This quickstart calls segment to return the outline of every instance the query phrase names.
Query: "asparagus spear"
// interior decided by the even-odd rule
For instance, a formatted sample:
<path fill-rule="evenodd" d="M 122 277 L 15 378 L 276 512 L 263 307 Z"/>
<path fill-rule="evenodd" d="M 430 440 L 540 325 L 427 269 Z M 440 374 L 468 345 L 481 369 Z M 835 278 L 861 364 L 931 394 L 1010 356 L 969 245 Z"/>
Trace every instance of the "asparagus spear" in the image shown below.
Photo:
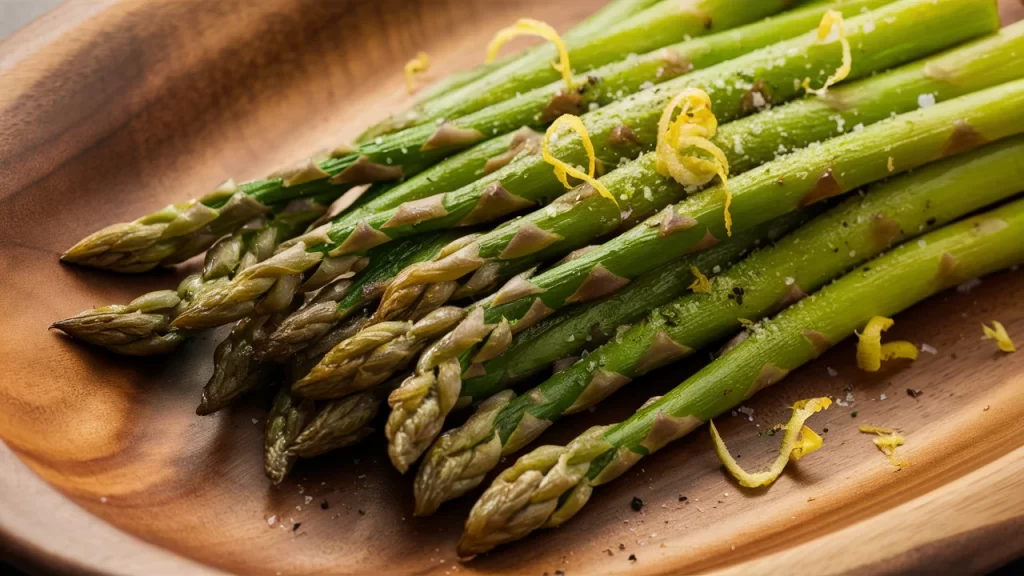
<path fill-rule="evenodd" d="M 180 327 L 224 323 L 225 311 L 241 299 L 258 297 L 247 277 L 289 274 L 299 275 L 319 264 L 325 253 L 335 256 L 360 252 L 399 237 L 492 219 L 553 196 L 562 188 L 546 161 L 535 156 L 525 156 L 457 191 L 424 199 L 420 203 L 369 216 L 353 226 L 318 230 L 301 238 L 290 250 L 279 254 L 266 265 L 207 295 L 176 321 Z M 753 92 L 770 95 L 771 102 L 789 101 L 800 93 L 793 80 L 810 72 L 819 84 L 838 59 L 838 43 L 819 44 L 812 33 L 658 86 L 583 116 L 599 157 L 632 155 L 637 147 L 614 147 L 612 136 L 627 126 L 643 147 L 653 147 L 658 117 L 666 102 L 685 87 L 699 87 L 711 95 L 718 118 L 724 122 L 750 112 Z M 857 52 L 850 77 L 861 77 L 994 29 L 998 24 L 991 0 L 941 1 L 935 4 L 929 0 L 905 0 L 851 20 L 849 39 Z M 572 135 L 560 138 L 552 147 L 553 155 L 572 164 L 586 163 L 580 138 Z M 860 29 L 869 23 L 870 34 Z M 736 85 L 747 87 L 737 91 Z"/>
<path fill-rule="evenodd" d="M 876 256 L 895 242 L 902 242 L 1024 190 L 1024 165 L 1018 161 L 1024 151 L 1024 137 L 1014 137 L 967 154 L 934 163 L 871 188 L 866 196 L 852 198 L 768 248 L 763 249 L 713 279 L 713 293 L 687 294 L 666 305 L 668 299 L 683 293 L 689 279 L 679 271 L 688 268 L 686 260 L 632 283 L 614 296 L 585 308 L 571 309 L 528 330 L 501 358 L 484 364 L 489 376 L 466 381 L 463 393 L 475 399 L 491 398 L 466 425 L 444 433 L 427 453 L 416 479 L 417 514 L 432 514 L 440 504 L 476 486 L 501 458 L 527 445 L 560 416 L 585 410 L 635 378 L 729 336 L 737 330 L 741 318 L 755 322 L 815 291 L 834 278 Z M 615 339 L 516 399 L 510 392 L 494 396 L 515 379 L 580 349 L 594 324 L 609 329 L 632 322 L 641 314 L 632 310 L 651 310 L 646 319 L 617 334 Z M 696 256 L 705 255 L 735 243 L 735 239 Z"/>
<path fill-rule="evenodd" d="M 510 344 L 512 335 L 529 327 L 566 305 L 595 299 L 615 292 L 636 277 L 688 254 L 710 247 L 725 236 L 723 188 L 719 185 L 693 196 L 580 257 L 522 283 L 517 290 L 523 297 L 495 305 L 481 304 L 453 331 L 424 352 L 414 373 L 389 399 L 392 409 L 385 431 L 389 439 L 389 454 L 397 469 L 405 471 L 440 431 L 444 418 L 460 395 L 462 369 L 473 363 L 495 358 Z M 731 180 L 733 230 L 742 230 L 815 202 L 925 164 L 937 158 L 963 152 L 984 143 L 1024 132 L 1024 117 L 1014 111 L 1024 105 L 1024 80 L 1018 80 L 887 120 L 806 149 L 743 174 Z M 485 338 L 489 339 L 481 349 L 478 345 Z"/>
<path fill-rule="evenodd" d="M 671 2 L 659 2 L 641 11 L 633 11 L 629 17 L 610 20 L 602 27 L 589 27 L 582 33 L 567 34 L 564 39 L 570 63 L 575 71 L 584 72 L 620 59 L 625 54 L 646 52 L 681 41 L 686 37 L 695 37 L 749 23 L 779 12 L 786 8 L 788 3 L 780 0 L 700 0 L 682 5 Z M 559 80 L 560 72 L 553 69 L 551 62 L 559 60 L 554 46 L 546 45 L 532 50 L 490 74 L 455 90 L 429 100 L 398 117 L 385 121 L 381 127 L 371 128 L 371 132 L 392 131 L 397 127 L 405 128 L 438 120 L 452 120 L 514 97 L 519 94 Z"/>
<path fill-rule="evenodd" d="M 298 458 L 298 453 L 288 449 L 313 417 L 315 409 L 313 402 L 307 399 L 297 398 L 291 395 L 286 385 L 280 389 L 274 400 L 265 429 L 265 472 L 274 484 L 279 484 L 285 477 Z"/>
<path fill-rule="evenodd" d="M 73 337 L 120 354 L 142 356 L 170 353 L 188 338 L 188 332 L 171 329 L 170 322 L 188 307 L 192 300 L 205 291 L 229 281 L 237 272 L 269 258 L 280 243 L 294 236 L 327 210 L 326 206 L 314 200 L 294 201 L 272 219 L 262 216 L 253 218 L 232 235 L 219 241 L 207 252 L 202 273 L 187 276 L 175 290 L 163 290 L 144 294 L 126 305 L 111 305 L 90 310 L 57 322 L 52 325 Z"/>
<path fill-rule="evenodd" d="M 873 316 L 890 317 L 945 288 L 971 277 L 988 274 L 1024 261 L 1024 199 L 929 234 L 921 242 L 907 243 L 830 285 L 767 322 L 736 347 L 661 398 L 648 404 L 631 418 L 619 424 L 592 428 L 564 447 L 543 446 L 522 457 L 496 479 L 472 509 L 458 548 L 460 555 L 470 556 L 523 537 L 537 528 L 558 526 L 575 515 L 590 498 L 593 487 L 614 480 L 641 459 L 777 381 L 858 330 Z"/>

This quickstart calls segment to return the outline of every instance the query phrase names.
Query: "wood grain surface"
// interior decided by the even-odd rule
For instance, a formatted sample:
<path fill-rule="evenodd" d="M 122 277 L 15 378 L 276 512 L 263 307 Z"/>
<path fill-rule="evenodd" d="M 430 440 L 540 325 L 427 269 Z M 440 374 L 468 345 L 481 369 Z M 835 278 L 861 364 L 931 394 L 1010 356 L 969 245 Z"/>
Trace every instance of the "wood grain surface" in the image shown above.
<path fill-rule="evenodd" d="M 789 403 L 810 396 L 855 397 L 852 407 L 835 406 L 810 422 L 825 433 L 825 447 L 794 466 L 769 491 L 740 489 L 719 467 L 705 428 L 660 452 L 616 482 L 597 490 L 590 505 L 573 522 L 460 566 L 453 549 L 472 498 L 450 503 L 431 519 L 412 519 L 411 480 L 390 468 L 380 440 L 300 465 L 287 483 L 274 490 L 262 474 L 261 451 L 266 398 L 254 398 L 235 409 L 205 419 L 192 413 L 221 331 L 196 340 L 168 359 L 124 359 L 73 343 L 46 328 L 51 322 L 95 305 L 127 301 L 143 291 L 175 286 L 194 266 L 132 279 L 60 265 L 56 256 L 77 239 L 107 223 L 128 219 L 207 190 L 229 176 L 245 180 L 354 135 L 371 122 L 408 104 L 400 67 L 420 49 L 435 61 L 430 78 L 478 62 L 491 32 L 525 14 L 567 28 L 602 1 L 482 0 L 218 0 L 73 0 L 0 43 L 0 449 L 0 549 L 38 569 L 103 574 L 556 574 L 719 572 L 723 574 L 978 573 L 1024 553 L 1024 353 L 1005 355 L 981 338 L 980 322 L 999 319 L 1024 345 L 1024 271 L 998 273 L 967 293 L 946 292 L 900 315 L 890 335 L 936 348 L 915 363 L 870 375 L 857 371 L 849 341 L 749 402 L 754 418 L 720 418 L 721 433 L 750 468 L 771 460 L 779 439 L 755 434 L 787 418 Z M 567 419 L 541 439 L 560 444 L 593 424 L 616 421 L 634 411 L 646 398 L 671 388 L 699 366 L 692 360 L 639 381 L 595 413 Z M 897 472 L 856 427 L 866 423 L 899 428 L 906 435 L 909 467 Z M 1001 1 L 1005 22 L 1024 17 L 1024 8 L 1015 0 Z M 639 514 L 629 507 L 634 495 L 646 503 Z"/>

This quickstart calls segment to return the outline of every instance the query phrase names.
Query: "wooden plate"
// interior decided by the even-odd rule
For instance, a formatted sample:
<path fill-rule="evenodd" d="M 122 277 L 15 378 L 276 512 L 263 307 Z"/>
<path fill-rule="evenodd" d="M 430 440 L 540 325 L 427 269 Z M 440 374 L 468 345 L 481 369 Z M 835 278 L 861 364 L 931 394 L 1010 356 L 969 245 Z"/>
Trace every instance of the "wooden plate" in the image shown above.
<path fill-rule="evenodd" d="M 430 519 L 412 519 L 411 481 L 389 467 L 380 442 L 303 464 L 283 487 L 271 490 L 260 469 L 264 397 L 208 419 L 192 414 L 218 334 L 201 338 L 170 358 L 139 360 L 114 357 L 46 331 L 50 322 L 101 303 L 126 301 L 145 290 L 174 286 L 187 269 L 131 279 L 58 265 L 57 253 L 101 225 L 133 217 L 209 188 L 229 176 L 251 178 L 329 144 L 348 140 L 370 122 L 405 105 L 401 65 L 420 48 L 433 55 L 433 77 L 478 61 L 490 32 L 526 14 L 565 27 L 595 8 L 601 0 L 492 2 L 485 0 L 251 1 L 183 2 L 73 0 L 0 44 L 0 507 L 0 540 L 24 563 L 65 571 L 108 574 L 204 573 L 295 574 L 344 573 L 672 573 L 697 571 L 799 573 L 982 571 L 1024 553 L 1024 354 L 1002 355 L 980 337 L 980 322 L 997 318 L 1024 341 L 1024 271 L 999 273 L 968 293 L 945 293 L 901 315 L 893 334 L 937 349 L 904 369 L 869 376 L 855 371 L 848 342 L 750 402 L 754 417 L 721 418 L 723 434 L 748 465 L 770 460 L 778 440 L 754 434 L 787 417 L 787 404 L 803 396 L 853 393 L 854 403 L 815 417 L 815 428 L 828 427 L 825 449 L 804 460 L 768 491 L 741 490 L 721 472 L 704 429 L 658 454 L 617 482 L 598 490 L 590 506 L 569 524 L 460 566 L 453 549 L 471 501 L 454 502 Z M 627 416 L 647 397 L 673 386 L 696 365 L 671 367 L 639 383 L 595 414 L 567 419 L 543 439 L 562 443 L 588 426 Z M 911 466 L 897 473 L 856 426 L 864 422 L 904 429 Z M 1017 2 L 1003 1 L 1006 22 L 1024 15 Z M 634 495 L 646 502 L 639 514 L 629 507 Z"/>

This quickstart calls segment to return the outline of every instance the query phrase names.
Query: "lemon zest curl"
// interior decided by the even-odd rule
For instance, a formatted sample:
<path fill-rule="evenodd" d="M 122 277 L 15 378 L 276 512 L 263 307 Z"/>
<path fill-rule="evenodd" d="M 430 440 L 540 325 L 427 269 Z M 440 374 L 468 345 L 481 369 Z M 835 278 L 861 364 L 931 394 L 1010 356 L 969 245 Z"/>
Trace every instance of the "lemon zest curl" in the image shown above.
<path fill-rule="evenodd" d="M 420 51 L 415 58 L 407 62 L 404 67 L 406 87 L 409 95 L 413 94 L 415 90 L 414 75 L 422 73 L 428 70 L 431 62 L 427 53 Z"/>
<path fill-rule="evenodd" d="M 686 188 L 696 188 L 706 184 L 717 175 L 721 179 L 725 197 L 724 217 L 727 234 L 732 235 L 732 219 L 729 210 L 732 199 L 728 186 L 729 165 L 725 154 L 719 147 L 710 141 L 717 131 L 718 122 L 712 111 L 711 100 L 707 93 L 699 89 L 687 88 L 667 103 L 659 120 L 656 150 L 657 172 L 665 177 L 670 177 Z M 682 151 L 689 148 L 696 148 L 710 154 L 711 160 L 692 155 L 684 155 Z M 678 108 L 680 112 L 673 121 L 673 116 Z"/>
<path fill-rule="evenodd" d="M 552 63 L 552 67 L 561 74 L 569 92 L 573 90 L 573 85 L 567 47 L 555 29 L 545 22 L 527 18 L 521 18 L 513 25 L 499 30 L 488 45 L 486 62 L 491 63 L 496 59 L 499 51 L 504 44 L 514 38 L 522 36 L 534 36 L 543 38 L 553 43 L 558 52 L 559 58 L 558 63 Z"/>
<path fill-rule="evenodd" d="M 810 78 L 803 79 L 802 86 L 808 93 L 812 93 L 820 97 L 824 97 L 829 87 L 845 79 L 850 73 L 852 66 L 852 59 L 850 43 L 846 37 L 844 22 L 842 14 L 834 10 L 827 10 L 822 18 L 817 29 L 817 40 L 823 43 L 829 36 L 834 25 L 838 30 L 838 36 L 842 49 L 842 61 L 840 66 L 835 72 L 827 78 L 823 86 L 818 89 L 811 89 L 810 84 Z"/>
<path fill-rule="evenodd" d="M 888 428 L 870 425 L 863 425 L 858 428 L 860 432 L 879 436 L 872 441 L 880 451 L 889 459 L 892 464 L 898 468 L 902 468 L 909 465 L 909 462 L 898 457 L 895 452 L 896 448 L 905 444 L 905 438 L 894 430 Z"/>
<path fill-rule="evenodd" d="M 826 397 L 798 401 L 793 406 L 793 413 L 790 420 L 784 427 L 785 433 L 778 457 L 767 471 L 748 473 L 741 468 L 729 452 L 712 421 L 709 425 L 716 453 L 726 468 L 742 486 L 752 488 L 770 485 L 780 476 L 789 461 L 795 461 L 821 448 L 824 439 L 803 423 L 812 415 L 828 408 L 832 402 Z"/>
<path fill-rule="evenodd" d="M 592 142 L 585 126 L 579 117 L 569 114 L 565 114 L 557 119 L 547 130 L 542 141 L 542 156 L 545 161 L 553 166 L 556 177 L 567 189 L 575 188 L 568 180 L 568 175 L 580 180 L 589 184 L 603 196 L 609 198 L 618 206 L 617 201 L 605 185 L 595 178 L 596 168 L 596 153 Z M 572 166 L 553 156 L 550 151 L 550 141 L 562 125 L 566 125 L 580 136 L 581 141 L 588 157 L 588 172 L 584 173 Z"/>
<path fill-rule="evenodd" d="M 712 289 L 711 281 L 695 266 L 691 266 L 690 270 L 695 279 L 688 287 L 693 293 L 710 293 Z"/>
<path fill-rule="evenodd" d="M 883 345 L 881 341 L 881 333 L 886 331 L 895 324 L 892 319 L 879 316 L 875 316 L 869 320 L 863 331 L 857 334 L 859 340 L 857 346 L 856 358 L 858 367 L 866 372 L 877 372 L 881 367 L 883 361 L 899 358 L 914 360 L 918 359 L 918 349 L 912 343 L 905 341 L 890 342 Z"/>
<path fill-rule="evenodd" d="M 983 339 L 996 341 L 999 349 L 1006 353 L 1012 353 L 1016 351 L 1015 345 L 1009 335 L 1002 323 L 996 321 L 992 321 L 992 329 L 986 325 L 982 324 L 984 335 Z"/>

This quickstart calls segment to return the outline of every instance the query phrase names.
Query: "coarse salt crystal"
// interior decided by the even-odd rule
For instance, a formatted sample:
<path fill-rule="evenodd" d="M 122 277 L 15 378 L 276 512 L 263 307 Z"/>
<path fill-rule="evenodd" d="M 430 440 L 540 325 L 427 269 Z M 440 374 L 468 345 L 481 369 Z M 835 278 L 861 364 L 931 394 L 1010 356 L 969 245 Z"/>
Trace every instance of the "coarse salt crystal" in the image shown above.
<path fill-rule="evenodd" d="M 879 400 L 883 401 L 887 399 L 887 394 L 884 393 L 880 395 Z"/>
<path fill-rule="evenodd" d="M 273 515 L 268 518 L 267 517 L 267 522 L 268 526 L 273 527 L 277 522 L 277 515 Z"/>
<path fill-rule="evenodd" d="M 921 347 L 921 351 L 929 354 L 936 355 L 938 351 L 932 346 L 926 343 L 922 343 Z"/>
<path fill-rule="evenodd" d="M 790 286 L 794 284 L 795 282 L 795 278 L 791 277 L 786 277 L 784 281 L 785 281 L 785 285 Z"/>
<path fill-rule="evenodd" d="M 957 286 L 957 292 L 962 293 L 966 293 L 979 286 L 983 282 L 978 278 L 973 278 Z"/>
<path fill-rule="evenodd" d="M 919 95 L 917 99 L 918 106 L 922 108 L 926 108 L 932 106 L 936 104 L 936 99 L 934 94 L 929 93 L 925 93 Z"/>
<path fill-rule="evenodd" d="M 826 367 L 827 372 L 830 377 L 834 377 L 838 376 L 838 371 L 831 367 Z"/>

